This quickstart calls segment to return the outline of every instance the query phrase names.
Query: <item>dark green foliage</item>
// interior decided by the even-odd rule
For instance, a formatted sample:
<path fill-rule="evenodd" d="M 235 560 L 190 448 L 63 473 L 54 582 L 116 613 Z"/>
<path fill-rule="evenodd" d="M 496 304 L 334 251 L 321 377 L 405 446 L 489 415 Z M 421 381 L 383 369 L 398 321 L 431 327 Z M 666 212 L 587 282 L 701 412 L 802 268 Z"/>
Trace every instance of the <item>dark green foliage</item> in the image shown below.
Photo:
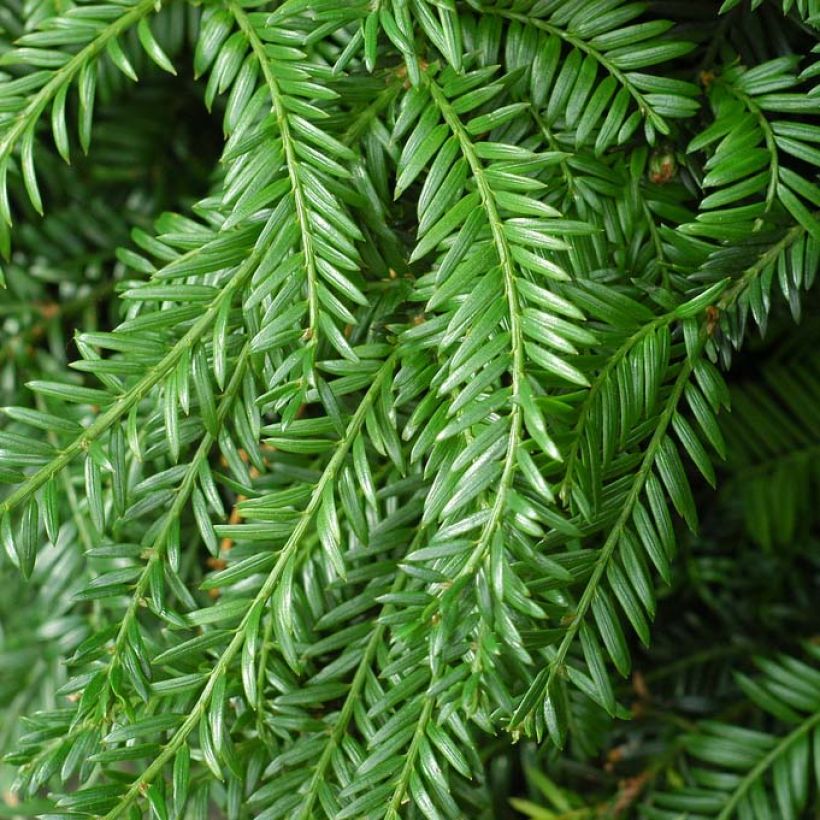
<path fill-rule="evenodd" d="M 474 2 L 293 0 L 113 1 L 7 0 L 0 11 L 0 242 L 3 258 L 0 463 L 2 745 L 23 815 L 125 817 L 491 817 L 503 813 L 498 796 L 523 790 L 502 768 L 525 760 L 531 786 L 558 816 L 608 800 L 613 812 L 645 800 L 645 816 L 802 817 L 816 799 L 820 664 L 807 612 L 817 560 L 795 569 L 794 543 L 815 556 L 817 355 L 781 316 L 808 314 L 820 253 L 816 1 L 634 4 L 617 0 Z M 722 722 L 641 723 L 622 679 L 656 679 L 694 697 L 718 635 L 760 658 L 757 672 L 720 670 L 708 713 Z M 659 743 L 663 754 L 628 801 L 604 783 L 577 797 L 572 779 L 623 732 L 642 750 Z M 750 337 L 776 330 L 762 379 L 743 378 Z M 754 609 L 767 580 L 792 597 L 766 599 L 768 640 L 754 638 Z M 708 509 L 730 509 L 717 526 Z M 689 613 L 688 631 L 669 614 Z M 788 636 L 789 656 L 772 652 Z M 680 666 L 663 671 L 678 647 Z"/>

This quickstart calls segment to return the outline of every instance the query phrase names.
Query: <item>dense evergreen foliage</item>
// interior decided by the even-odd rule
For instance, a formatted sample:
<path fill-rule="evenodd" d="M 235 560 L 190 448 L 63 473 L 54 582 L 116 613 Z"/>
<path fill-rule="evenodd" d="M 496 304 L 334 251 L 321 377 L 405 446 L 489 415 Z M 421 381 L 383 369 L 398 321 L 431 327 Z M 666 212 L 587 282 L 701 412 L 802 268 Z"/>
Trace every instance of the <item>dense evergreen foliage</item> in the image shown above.
<path fill-rule="evenodd" d="M 817 508 L 820 497 L 820 364 L 813 284 L 820 264 L 818 0 L 634 2 L 615 0 L 1 0 L 0 14 L 0 406 L 0 786 L 0 816 L 208 818 L 505 817 L 816 818 L 820 755 Z"/>

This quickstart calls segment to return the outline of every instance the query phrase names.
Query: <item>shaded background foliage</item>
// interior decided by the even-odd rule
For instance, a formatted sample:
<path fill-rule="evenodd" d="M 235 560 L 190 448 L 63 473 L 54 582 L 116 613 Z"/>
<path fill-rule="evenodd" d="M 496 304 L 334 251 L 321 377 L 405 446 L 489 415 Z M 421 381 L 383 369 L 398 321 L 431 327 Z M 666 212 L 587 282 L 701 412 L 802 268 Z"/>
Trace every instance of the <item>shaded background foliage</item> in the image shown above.
<path fill-rule="evenodd" d="M 0 294 L 0 402 L 3 407 L 0 595 L 0 741 L 4 815 L 596 817 L 816 817 L 820 672 L 817 623 L 820 363 L 814 282 L 820 257 L 816 2 L 612 2 L 430 3 L 243 2 L 98 4 L 7 0 L 1 10 L 0 163 L 14 225 L 0 228 L 6 290 Z M 115 49 L 66 64 L 65 59 L 131 15 Z M 56 93 L 30 124 L 27 106 L 52 78 L 67 82 L 64 131 Z M 42 482 L 35 477 L 84 435 L 96 431 Z"/>

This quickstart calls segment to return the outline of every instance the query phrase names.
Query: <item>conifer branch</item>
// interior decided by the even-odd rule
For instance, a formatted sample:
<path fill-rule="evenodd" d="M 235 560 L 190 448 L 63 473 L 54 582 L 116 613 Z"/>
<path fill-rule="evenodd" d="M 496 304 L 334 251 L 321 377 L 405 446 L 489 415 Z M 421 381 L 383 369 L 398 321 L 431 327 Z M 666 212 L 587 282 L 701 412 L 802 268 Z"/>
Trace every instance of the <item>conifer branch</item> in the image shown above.
<path fill-rule="evenodd" d="M 493 192 L 472 142 L 460 119 L 435 81 L 430 78 L 429 83 L 432 96 L 442 113 L 449 128 L 457 138 L 461 151 L 473 174 L 489 224 L 496 252 L 503 275 L 504 288 L 510 332 L 512 394 L 510 413 L 510 428 L 503 468 L 489 518 L 483 529 L 482 534 L 469 560 L 459 574 L 459 578 L 468 578 L 477 570 L 484 558 L 493 536 L 501 524 L 506 510 L 507 494 L 512 485 L 516 469 L 516 456 L 521 439 L 522 427 L 522 381 L 526 378 L 524 368 L 524 346 L 521 325 L 521 310 L 518 302 L 515 267 Z"/>
<path fill-rule="evenodd" d="M 809 717 L 791 732 L 780 740 L 776 746 L 746 775 L 742 779 L 732 793 L 728 801 L 718 816 L 718 820 L 729 820 L 751 788 L 760 781 L 764 773 L 772 767 L 779 758 L 788 753 L 790 749 L 816 727 L 820 724 L 820 710 Z"/>
<path fill-rule="evenodd" d="M 132 590 L 132 598 L 122 618 L 115 640 L 109 664 L 109 672 L 121 657 L 128 637 L 130 627 L 145 599 L 154 566 L 166 558 L 169 538 L 189 500 L 201 468 L 211 452 L 216 438 L 207 430 L 187 467 L 184 475 L 176 490 L 173 501 L 164 518 L 163 524 L 156 536 L 148 552 L 148 559 Z M 245 343 L 235 363 L 230 382 L 227 386 L 217 409 L 217 420 L 220 425 L 224 422 L 231 410 L 242 384 L 249 358 L 249 344 Z"/>
<path fill-rule="evenodd" d="M 106 432 L 125 415 L 174 369 L 183 355 L 191 350 L 211 328 L 223 305 L 229 302 L 253 272 L 262 252 L 257 248 L 238 269 L 191 327 L 174 345 L 171 350 L 132 387 L 119 397 L 90 425 L 53 459 L 34 473 L 12 493 L 0 503 L 0 516 L 7 514 L 26 501 L 52 477 L 60 472 L 78 455 L 88 450 L 91 444 Z"/>
<path fill-rule="evenodd" d="M 309 324 L 306 337 L 310 345 L 315 347 L 319 341 L 319 304 L 313 230 L 310 221 L 307 204 L 300 176 L 300 164 L 295 151 L 294 140 L 291 130 L 282 92 L 270 64 L 270 58 L 265 52 L 264 45 L 244 10 L 239 4 L 232 2 L 227 5 L 245 36 L 258 63 L 269 89 L 271 101 L 283 147 L 289 177 L 304 256 L 307 279 L 307 296 L 309 308 Z"/>
<path fill-rule="evenodd" d="M 67 63 L 56 70 L 53 77 L 33 96 L 25 108 L 0 139 L 0 168 L 3 167 L 15 145 L 26 131 L 33 129 L 46 107 L 63 87 L 71 83 L 83 67 L 100 55 L 107 45 L 150 14 L 158 10 L 157 0 L 139 0 L 133 6 L 111 23 L 70 59 Z"/>
<path fill-rule="evenodd" d="M 348 423 L 344 436 L 337 445 L 333 455 L 314 488 L 309 501 L 258 593 L 254 597 L 228 645 L 209 674 L 204 687 L 191 711 L 153 762 L 129 788 L 117 804 L 106 816 L 106 820 L 113 820 L 122 814 L 159 774 L 203 718 L 218 681 L 222 678 L 247 639 L 247 627 L 256 612 L 270 599 L 288 562 L 298 554 L 310 526 L 319 510 L 326 487 L 332 484 L 365 420 L 366 416 L 379 394 L 383 381 L 389 377 L 395 365 L 395 352 L 383 364 L 373 382 Z"/>
<path fill-rule="evenodd" d="M 597 557 L 592 573 L 574 610 L 564 636 L 549 664 L 548 673 L 537 678 L 510 720 L 510 728 L 516 730 L 531 712 L 533 699 L 539 700 L 551 690 L 566 661 L 567 656 L 603 582 L 605 572 L 618 546 L 644 488 L 682 397 L 694 369 L 694 363 L 701 355 L 708 338 L 708 329 L 704 326 L 701 330 L 695 350 L 691 351 L 681 365 L 663 409 L 654 422 L 652 437 L 645 450 L 639 468 L 632 479 L 620 512 L 610 529 Z M 795 226 L 781 239 L 768 248 L 721 296 L 717 302 L 718 313 L 730 309 L 744 291 L 802 232 L 801 226 Z M 675 316 L 673 312 L 660 317 L 637 332 L 618 351 L 616 356 L 625 354 L 637 336 L 641 338 L 651 330 L 670 321 Z"/>

